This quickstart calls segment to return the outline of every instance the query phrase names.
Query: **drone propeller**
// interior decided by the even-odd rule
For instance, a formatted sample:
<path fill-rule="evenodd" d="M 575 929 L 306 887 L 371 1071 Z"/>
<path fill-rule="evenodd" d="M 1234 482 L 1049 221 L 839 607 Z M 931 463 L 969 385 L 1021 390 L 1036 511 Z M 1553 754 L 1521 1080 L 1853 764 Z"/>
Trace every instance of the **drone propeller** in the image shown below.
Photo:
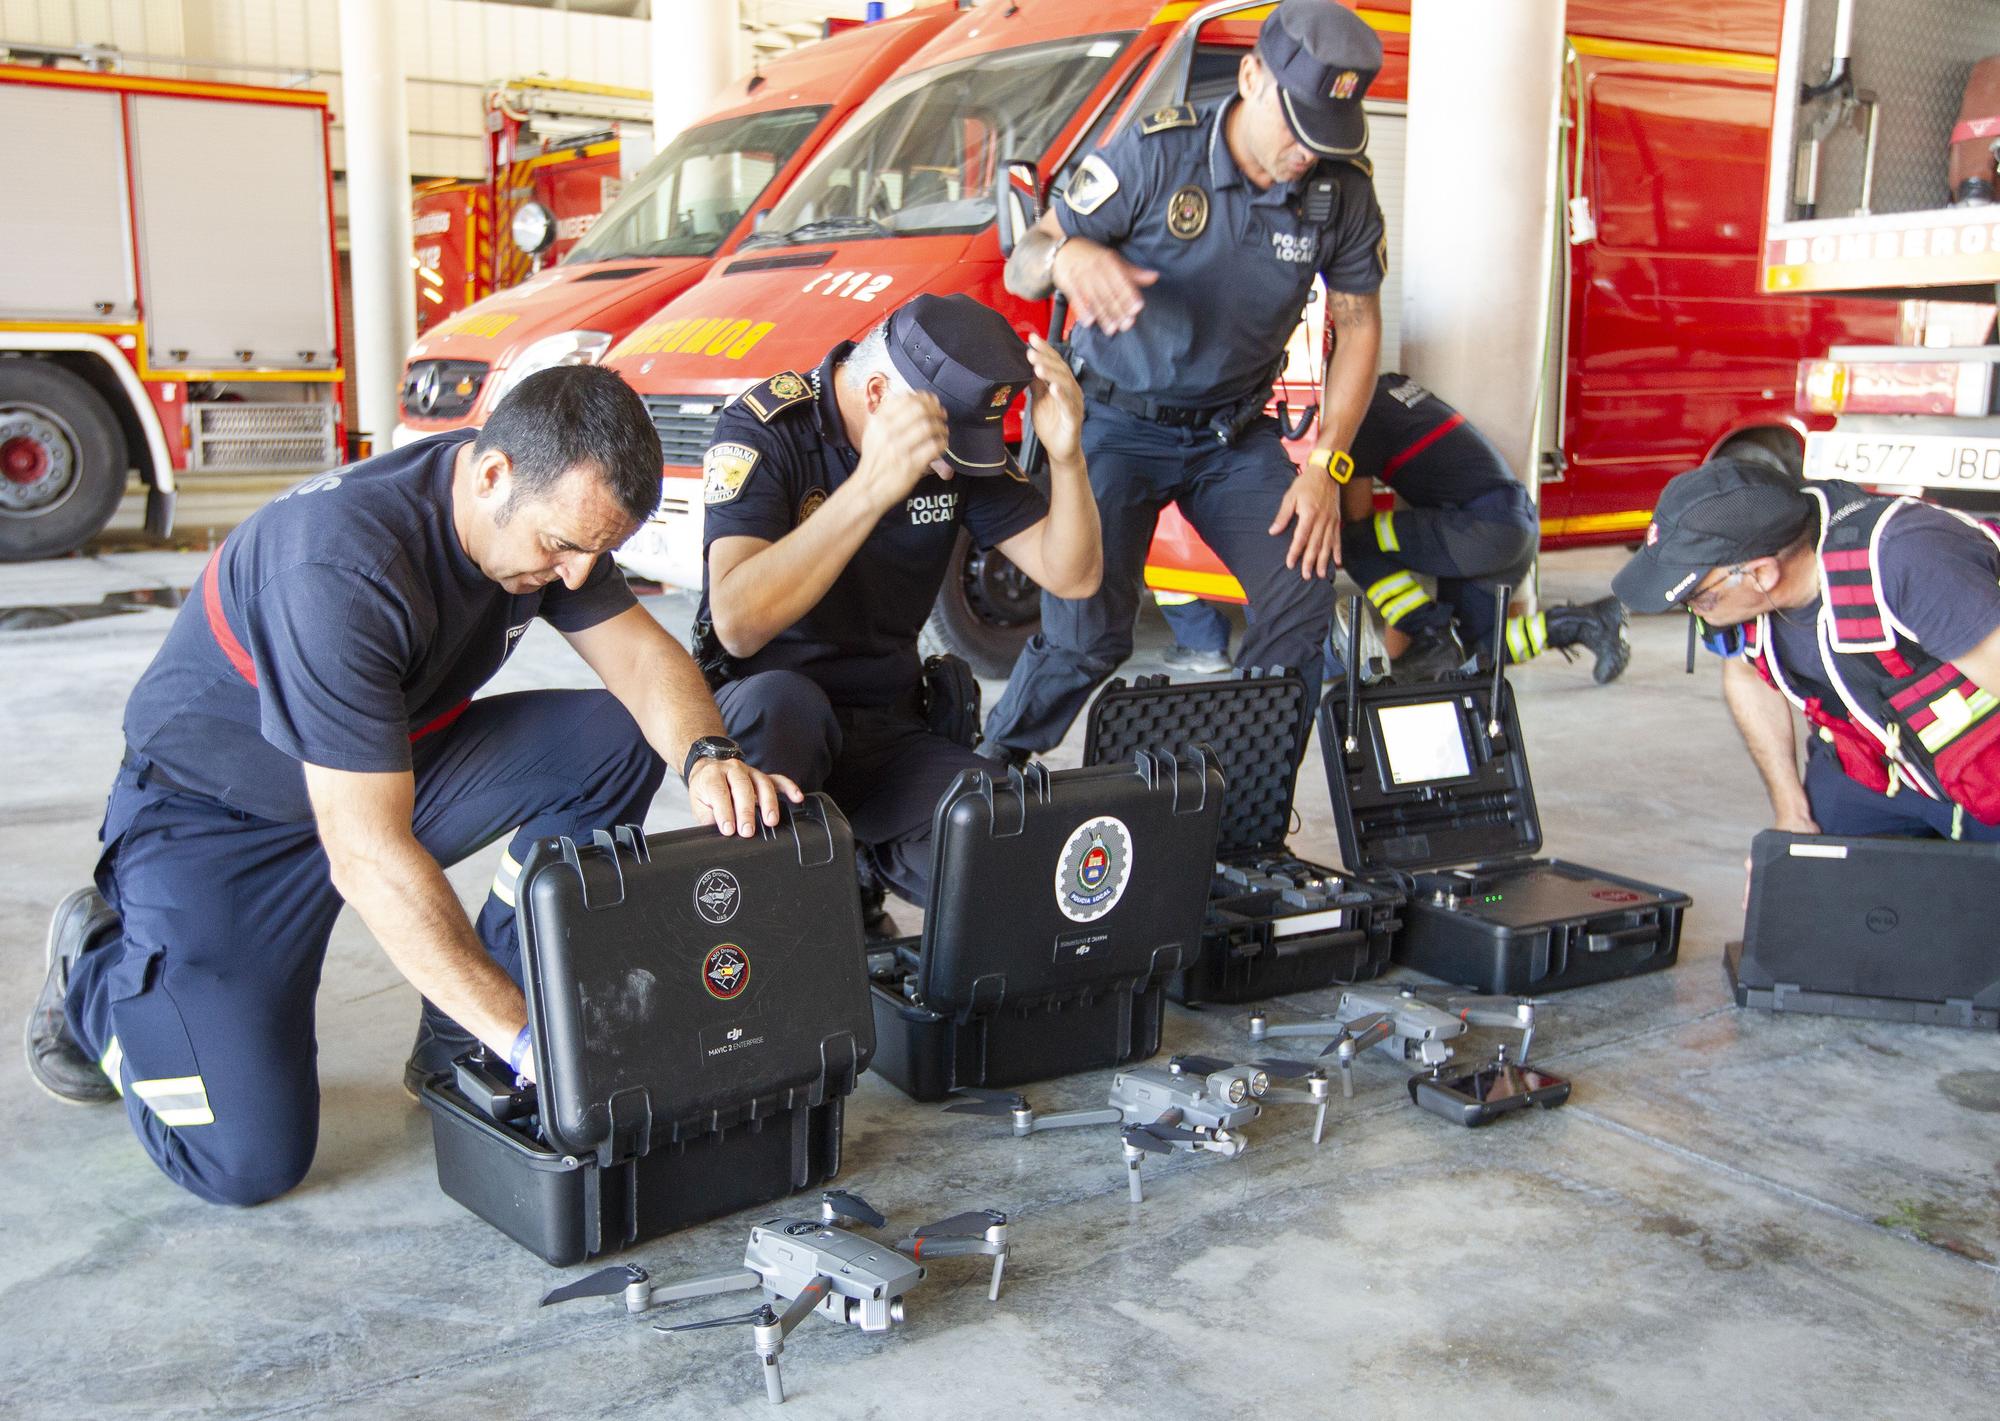
<path fill-rule="evenodd" d="M 1172 1057 L 1169 1062 L 1169 1067 L 1177 1067 L 1185 1074 L 1205 1076 L 1229 1069 L 1235 1063 L 1218 1058 L 1196 1054 L 1185 1054 Z"/>
<path fill-rule="evenodd" d="M 1134 1125 L 1121 1130 L 1121 1139 L 1129 1146 L 1147 1152 L 1166 1154 L 1173 1152 L 1173 1145 L 1166 1139 L 1144 1126 Z"/>
<path fill-rule="evenodd" d="M 887 1223 L 886 1217 L 860 1197 L 844 1189 L 834 1189 L 822 1193 L 822 1201 L 826 1209 L 834 1215 L 876 1228 L 884 1227 Z"/>
<path fill-rule="evenodd" d="M 585 1277 L 553 1289 L 542 1298 L 540 1306 L 588 1297 L 603 1297 L 620 1295 L 630 1285 L 647 1281 L 649 1276 L 643 1268 L 627 1264 L 603 1268 Z"/>
<path fill-rule="evenodd" d="M 754 1310 L 745 1313 L 675 1325 L 655 1324 L 656 1330 L 663 1332 L 678 1332 L 710 1329 L 746 1323 L 761 1326 L 775 1325 L 778 1319 L 770 1304 L 766 1303 Z"/>
<path fill-rule="evenodd" d="M 1025 1096 L 1017 1093 L 960 1086 L 958 1093 L 968 1098 L 944 1107 L 944 1113 L 953 1113 L 983 1116 L 1009 1116 L 1020 1110 L 1027 1108 L 1028 1102 Z"/>
<path fill-rule="evenodd" d="M 1307 1078 L 1319 1073 L 1322 1068 L 1307 1063 L 1285 1058 L 1263 1058 L 1250 1063 L 1273 1077 L 1291 1080 Z"/>
<path fill-rule="evenodd" d="M 914 1230 L 911 1237 L 915 1239 L 972 1238 L 983 1238 L 988 1229 L 1006 1222 L 1006 1216 L 993 1211 L 975 1210 L 960 1213 Z"/>

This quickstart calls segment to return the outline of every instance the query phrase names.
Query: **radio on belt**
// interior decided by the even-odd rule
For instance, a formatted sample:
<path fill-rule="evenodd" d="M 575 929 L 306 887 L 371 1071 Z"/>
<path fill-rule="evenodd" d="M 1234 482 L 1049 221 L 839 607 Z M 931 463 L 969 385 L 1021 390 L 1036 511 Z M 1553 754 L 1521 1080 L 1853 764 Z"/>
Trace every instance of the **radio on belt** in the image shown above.
<path fill-rule="evenodd" d="M 426 1083 L 421 1097 L 432 1117 L 439 1181 L 444 1192 L 552 1264 L 565 1265 L 813 1186 L 831 1178 L 840 1164 L 843 1105 L 874 1049 L 852 837 L 833 801 L 816 793 L 749 837 L 723 837 L 707 826 L 646 837 L 636 828 L 539 842 L 524 862 L 517 893 L 523 974 L 539 1084 L 523 1086 L 481 1047 Z"/>
<path fill-rule="evenodd" d="M 1194 957 L 1200 943 L 1207 879 L 1223 803 L 1223 780 L 1212 756 L 1199 750 L 1177 756 L 1141 753 L 1128 763 L 1055 771 L 1034 762 L 997 781 L 984 771 L 965 771 L 935 810 L 930 902 L 921 937 L 901 940 L 870 956 L 876 1040 L 874 1070 L 917 1100 L 938 1100 L 959 1088 L 1023 1084 L 1151 1056 L 1159 1049 L 1165 979 Z"/>
<path fill-rule="evenodd" d="M 1359 881 L 1353 874 L 1298 858 L 1286 847 L 1298 767 L 1311 731 L 1312 692 L 1297 672 L 1250 670 L 1230 679 L 1174 684 L 1162 675 L 1110 682 L 1093 705 L 1085 746 L 1086 764 L 1127 758 L 1140 749 L 1173 750 L 1202 745 L 1218 757 L 1227 783 L 1200 957 L 1171 979 L 1167 990 L 1176 1001 L 1236 1003 L 1371 979 L 1386 969 L 1404 895 L 1393 883 Z"/>
<path fill-rule="evenodd" d="M 1411 889 L 1393 959 L 1428 975 L 1497 995 L 1552 991 L 1664 969 L 1676 962 L 1686 894 L 1560 860 L 1537 858 L 1542 836 L 1516 704 L 1501 665 L 1489 676 L 1460 674 L 1412 684 L 1358 682 L 1351 646 L 1347 681 L 1328 690 L 1319 710 L 1321 747 L 1343 860 L 1351 871 L 1370 878 L 1394 877 Z"/>

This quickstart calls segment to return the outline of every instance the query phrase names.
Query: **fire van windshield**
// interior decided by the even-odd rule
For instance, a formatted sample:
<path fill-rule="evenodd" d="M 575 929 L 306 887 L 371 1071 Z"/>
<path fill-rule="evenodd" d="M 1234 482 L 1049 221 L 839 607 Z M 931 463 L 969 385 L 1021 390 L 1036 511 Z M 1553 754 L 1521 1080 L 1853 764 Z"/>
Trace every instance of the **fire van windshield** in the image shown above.
<path fill-rule="evenodd" d="M 788 161 L 826 114 L 827 106 L 806 106 L 722 120 L 687 130 L 656 156 L 565 258 L 572 263 L 651 257 L 711 256 L 759 198 L 775 173 Z"/>
<path fill-rule="evenodd" d="M 765 221 L 763 234 L 745 246 L 788 245 L 829 238 L 977 232 L 994 220 L 993 184 L 998 162 L 1040 156 L 1098 84 L 1132 36 L 1122 34 L 1093 36 L 1023 47 L 940 65 L 892 81 L 856 113 L 835 145 L 815 159 Z"/>

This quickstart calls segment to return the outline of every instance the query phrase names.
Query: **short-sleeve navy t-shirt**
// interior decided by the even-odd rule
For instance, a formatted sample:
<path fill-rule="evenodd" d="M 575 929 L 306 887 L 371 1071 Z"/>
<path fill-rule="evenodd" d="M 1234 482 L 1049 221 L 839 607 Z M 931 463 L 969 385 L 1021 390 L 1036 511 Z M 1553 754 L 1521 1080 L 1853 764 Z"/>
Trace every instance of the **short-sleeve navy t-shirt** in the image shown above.
<path fill-rule="evenodd" d="M 1919 503 L 1896 510 L 1879 536 L 1878 552 L 1883 592 L 1888 610 L 1929 654 L 1949 662 L 1973 649 L 2000 626 L 2000 548 L 1944 510 Z M 1802 695 L 1838 704 L 1820 653 L 1817 628 L 1822 602 L 1816 598 L 1809 606 L 1771 614 L 1768 624 L 1780 668 Z"/>
<path fill-rule="evenodd" d="M 299 483 L 229 533 L 128 700 L 123 725 L 128 746 L 172 780 L 247 813 L 282 822 L 311 818 L 301 762 L 361 773 L 411 769 L 414 740 L 453 714 L 499 669 L 536 616 L 566 632 L 587 629 L 636 603 L 609 557 L 599 559 L 583 587 L 572 592 L 561 583 L 515 595 L 484 576 L 461 546 L 451 519 L 455 459 L 477 432 L 467 429 L 433 437 Z"/>
<path fill-rule="evenodd" d="M 1128 124 L 1103 149 L 1085 159 L 1053 209 L 1064 231 L 1114 249 L 1130 263 L 1159 272 L 1131 329 L 1109 336 L 1095 327 L 1077 327 L 1071 345 L 1084 367 L 1125 390 L 1172 405 L 1213 406 L 1257 394 L 1297 326 L 1316 274 L 1334 291 L 1362 295 L 1378 291 L 1386 272 L 1384 224 L 1367 167 L 1325 160 L 1305 179 L 1260 190 L 1250 183 L 1229 151 L 1223 130 L 1231 99 L 1188 112 L 1171 110 Z M 1331 176 L 1336 184 L 1333 216 L 1324 225 L 1306 220 L 1300 205 L 1310 180 Z"/>
<path fill-rule="evenodd" d="M 921 678 L 918 636 L 941 589 L 961 525 L 981 549 L 990 548 L 1043 520 L 1049 509 L 1034 486 L 1010 477 L 926 476 L 878 523 L 820 601 L 794 624 L 746 659 L 730 657 L 714 635 L 709 608 L 707 549 L 719 538 L 747 536 L 774 543 L 802 524 L 853 474 L 860 457 L 848 441 L 834 392 L 835 368 L 853 346 L 838 345 L 811 376 L 779 375 L 737 398 L 720 415 L 705 463 L 704 591 L 695 626 L 694 655 L 713 686 L 768 670 L 789 669 L 810 677 L 837 706 L 889 706 L 905 702 Z"/>

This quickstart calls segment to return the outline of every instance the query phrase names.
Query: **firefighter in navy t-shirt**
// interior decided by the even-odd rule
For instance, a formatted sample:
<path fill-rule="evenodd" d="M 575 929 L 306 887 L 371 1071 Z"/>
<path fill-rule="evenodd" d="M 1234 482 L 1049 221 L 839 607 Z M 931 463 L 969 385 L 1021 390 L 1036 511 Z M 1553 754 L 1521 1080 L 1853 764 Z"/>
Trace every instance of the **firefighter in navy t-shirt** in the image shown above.
<path fill-rule="evenodd" d="M 1420 678 L 1456 668 L 1472 650 L 1491 653 L 1498 642 L 1511 662 L 1523 662 L 1547 650 L 1583 646 L 1595 655 L 1594 678 L 1600 685 L 1618 677 L 1629 662 L 1623 611 L 1616 597 L 1508 617 L 1496 638 L 1495 587 L 1519 587 L 1531 569 L 1540 534 L 1537 508 L 1496 448 L 1463 415 L 1405 374 L 1382 374 L 1352 446 L 1354 472 L 1344 495 L 1343 565 L 1385 620 L 1395 671 L 1404 678 Z M 1377 481 L 1398 496 L 1395 510 L 1373 511 Z M 1434 600 L 1417 575 L 1435 579 Z"/>
<path fill-rule="evenodd" d="M 1082 401 L 1075 380 L 1053 348 L 1037 337 L 1027 348 L 1000 314 L 965 296 L 921 295 L 853 343 L 836 346 L 813 373 L 784 372 L 747 391 L 724 411 L 705 459 L 705 582 L 694 647 L 731 732 L 755 761 L 836 799 L 877 876 L 919 906 L 928 900 L 929 834 L 937 801 L 962 770 L 992 768 L 969 747 L 928 728 L 917 638 L 942 585 L 961 526 L 981 548 L 997 548 L 1043 587 L 1070 598 L 1090 594 L 1101 573 L 1098 521 L 1079 447 Z M 1050 496 L 1045 500 L 1016 465 L 1001 435 L 1006 410 L 1027 390 L 1033 391 L 1033 424 L 1050 463 Z"/>
<path fill-rule="evenodd" d="M 1674 478 L 1661 495 L 1642 548 L 1614 580 L 1614 590 L 1637 612 L 1685 607 L 1714 629 L 1710 648 L 1726 655 L 1723 687 L 1732 714 L 1764 782 L 1779 830 L 1810 834 L 2000 839 L 2000 529 L 1914 498 L 1880 496 L 1838 480 L 1800 484 L 1770 467 L 1722 457 Z M 1799 774 L 1793 712 L 1803 715 L 1810 735 L 1805 774 Z"/>
<path fill-rule="evenodd" d="M 532 1079 L 513 892 L 526 849 L 538 839 L 642 821 L 669 763 L 683 772 L 697 819 L 738 834 L 777 822 L 779 797 L 799 792 L 742 762 L 688 653 L 637 603 L 607 556 L 657 506 L 661 450 L 643 405 L 618 376 L 594 367 L 562 367 L 528 377 L 503 399 L 483 429 L 444 434 L 304 482 L 246 520 L 219 548 L 126 705 L 126 755 L 108 800 L 95 886 L 65 898 L 50 928 L 48 978 L 27 1024 L 28 1061 L 38 1082 L 64 1100 L 123 1100 L 132 1127 L 161 1171 L 205 1200 L 250 1205 L 291 1189 L 311 1165 L 319 1126 L 314 1004 L 329 935 L 344 900 L 426 1001 L 405 1083 L 413 1087 L 479 1040 Z M 558 629 L 608 689 L 544 690 L 472 699 L 538 616 Z M 511 842 L 475 925 L 442 868 L 503 837 Z"/>

